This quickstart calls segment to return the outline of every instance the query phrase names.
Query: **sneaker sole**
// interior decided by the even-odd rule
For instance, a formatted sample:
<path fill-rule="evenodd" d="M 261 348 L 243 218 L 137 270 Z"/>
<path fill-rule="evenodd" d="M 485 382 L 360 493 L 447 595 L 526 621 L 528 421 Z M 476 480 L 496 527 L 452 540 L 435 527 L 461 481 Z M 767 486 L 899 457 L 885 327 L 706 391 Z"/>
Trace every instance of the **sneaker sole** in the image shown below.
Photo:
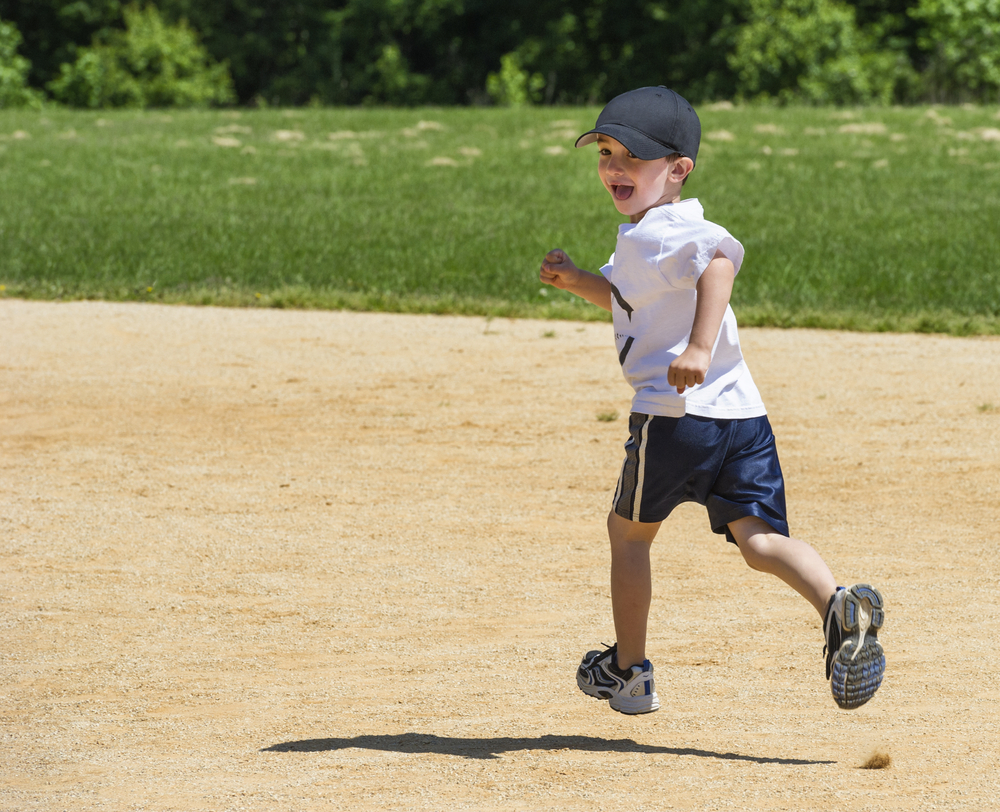
<path fill-rule="evenodd" d="M 616 696 L 613 692 L 607 689 L 583 683 L 578 676 L 577 685 L 585 695 L 596 699 L 608 701 L 611 708 L 618 712 L 629 715 L 635 715 L 653 712 L 659 709 L 660 705 L 658 696 L 655 692 L 649 696 L 631 697 Z"/>
<path fill-rule="evenodd" d="M 872 698 L 881 684 L 885 669 L 885 659 L 884 652 L 875 635 L 884 622 L 884 602 L 879 590 L 866 584 L 858 584 L 849 588 L 845 597 L 843 627 L 846 636 L 832 662 L 831 687 L 834 699 L 841 708 L 851 709 L 859 707 Z"/>
<path fill-rule="evenodd" d="M 621 713 L 629 715 L 636 715 L 653 712 L 659 709 L 660 705 L 657 694 L 654 692 L 650 695 L 646 695 L 637 697 L 623 696 L 612 697 L 609 702 L 609 706 L 614 710 Z"/>
<path fill-rule="evenodd" d="M 577 686 L 586 695 L 593 698 L 608 701 L 611 708 L 618 712 L 629 715 L 635 715 L 657 711 L 660 707 L 658 696 L 655 691 L 650 694 L 637 697 L 623 696 L 616 695 L 613 691 L 605 687 L 593 685 L 586 681 L 578 669 L 577 676 Z M 583 661 L 585 661 L 600 652 L 588 652 Z"/>

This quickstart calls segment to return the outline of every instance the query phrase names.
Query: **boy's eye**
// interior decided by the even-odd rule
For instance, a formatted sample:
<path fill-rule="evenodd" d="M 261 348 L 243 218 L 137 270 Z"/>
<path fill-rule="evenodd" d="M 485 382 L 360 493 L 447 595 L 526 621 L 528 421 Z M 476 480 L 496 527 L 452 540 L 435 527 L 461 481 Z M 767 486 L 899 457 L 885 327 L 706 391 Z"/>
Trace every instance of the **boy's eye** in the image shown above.
<path fill-rule="evenodd" d="M 628 152 L 628 157 L 631 159 L 637 159 L 637 155 L 636 157 L 632 152 Z"/>

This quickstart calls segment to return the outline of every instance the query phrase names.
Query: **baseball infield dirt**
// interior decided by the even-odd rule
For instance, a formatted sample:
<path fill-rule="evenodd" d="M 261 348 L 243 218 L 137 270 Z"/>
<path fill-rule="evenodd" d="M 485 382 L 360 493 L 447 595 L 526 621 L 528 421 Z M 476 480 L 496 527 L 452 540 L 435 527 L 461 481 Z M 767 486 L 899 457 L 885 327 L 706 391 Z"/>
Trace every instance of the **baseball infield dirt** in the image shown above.
<path fill-rule="evenodd" d="M 820 623 L 812 609 L 778 581 L 747 569 L 735 548 L 710 532 L 702 507 L 687 504 L 666 523 L 654 547 L 654 593 L 649 642 L 662 708 L 655 714 L 627 718 L 577 691 L 573 673 L 583 652 L 613 641 L 604 522 L 622 456 L 630 392 L 620 376 L 609 324 L 0 300 L 0 681 L 0 808 L 14 810 L 826 810 L 1000 809 L 998 750 L 1000 683 L 1000 339 L 743 329 L 744 350 L 769 409 L 785 471 L 792 532 L 817 546 L 841 582 L 871 581 L 886 597 L 887 678 L 873 702 L 854 712 L 837 710 L 824 680 Z"/>

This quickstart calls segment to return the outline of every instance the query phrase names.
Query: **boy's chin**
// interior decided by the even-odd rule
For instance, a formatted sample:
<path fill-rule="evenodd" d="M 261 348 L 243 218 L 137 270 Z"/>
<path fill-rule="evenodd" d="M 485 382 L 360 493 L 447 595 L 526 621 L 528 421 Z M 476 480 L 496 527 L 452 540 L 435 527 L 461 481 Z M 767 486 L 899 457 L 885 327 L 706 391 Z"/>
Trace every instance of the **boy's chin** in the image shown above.
<path fill-rule="evenodd" d="M 641 211 L 641 208 L 637 207 L 632 200 L 619 200 L 615 199 L 614 202 L 616 208 L 620 214 L 627 216 L 631 216 Z"/>

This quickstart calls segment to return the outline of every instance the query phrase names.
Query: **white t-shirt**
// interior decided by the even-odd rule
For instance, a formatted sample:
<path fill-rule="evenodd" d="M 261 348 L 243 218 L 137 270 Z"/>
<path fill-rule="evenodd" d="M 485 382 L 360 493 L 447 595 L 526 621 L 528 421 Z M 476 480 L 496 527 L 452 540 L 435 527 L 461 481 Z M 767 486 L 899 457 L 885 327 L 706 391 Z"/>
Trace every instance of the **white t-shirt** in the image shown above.
<path fill-rule="evenodd" d="M 696 284 L 717 251 L 721 251 L 739 271 L 744 255 L 744 247 L 723 228 L 705 219 L 702 205 L 694 198 L 650 209 L 638 224 L 621 224 L 615 252 L 601 271 L 612 284 L 612 308 L 616 345 L 625 378 L 635 391 L 631 411 L 675 418 L 686 414 L 725 419 L 749 418 L 766 414 L 766 409 L 743 358 L 739 342 L 735 315 L 728 305 L 704 382 L 680 394 L 666 382 L 669 365 L 687 348 L 696 308 Z"/>

